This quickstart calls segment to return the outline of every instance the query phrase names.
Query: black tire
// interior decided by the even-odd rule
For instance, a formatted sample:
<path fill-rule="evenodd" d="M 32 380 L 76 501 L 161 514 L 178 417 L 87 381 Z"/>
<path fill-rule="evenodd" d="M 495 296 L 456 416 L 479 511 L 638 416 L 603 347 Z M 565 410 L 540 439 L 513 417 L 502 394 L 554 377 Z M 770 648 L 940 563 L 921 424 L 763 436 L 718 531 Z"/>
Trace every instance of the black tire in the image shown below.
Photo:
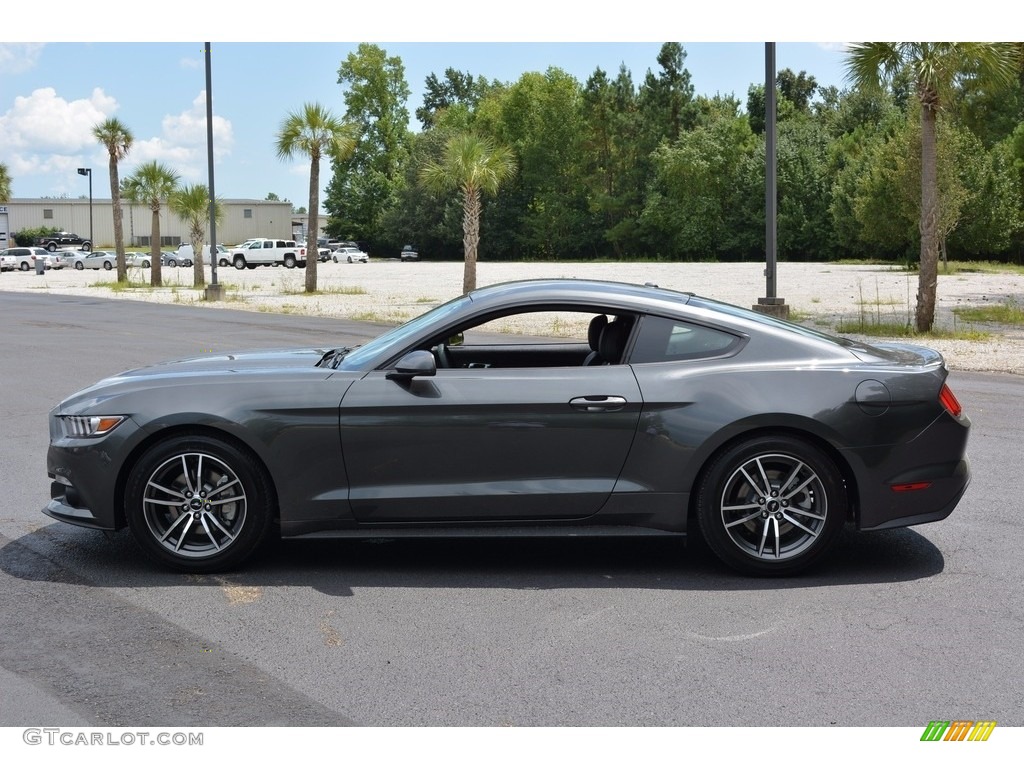
<path fill-rule="evenodd" d="M 834 544 L 847 518 L 848 502 L 841 474 L 829 457 L 808 442 L 789 436 L 753 438 L 733 445 L 714 458 L 704 474 L 698 490 L 697 507 L 700 529 L 711 550 L 728 566 L 748 576 L 786 576 L 798 573 L 820 560 Z"/>
<path fill-rule="evenodd" d="M 85 252 L 90 252 L 91 250 L 91 243 L 87 241 L 80 246 L 80 249 Z"/>
<path fill-rule="evenodd" d="M 296 259 L 293 255 L 289 254 L 284 257 L 284 267 L 291 269 L 295 268 L 296 264 Z"/>
<path fill-rule="evenodd" d="M 230 265 L 230 262 L 225 258 L 220 258 L 218 262 L 218 266 L 222 267 L 226 267 Z"/>
<path fill-rule="evenodd" d="M 125 490 L 125 514 L 131 532 L 148 557 L 171 569 L 193 573 L 210 573 L 234 568 L 253 556 L 269 538 L 275 516 L 274 491 L 266 472 L 250 452 L 218 438 L 183 435 L 157 444 L 147 450 L 131 470 Z"/>
<path fill-rule="evenodd" d="M 74 266 L 76 270 L 84 270 L 85 267 L 83 262 L 81 261 L 76 261 Z"/>
<path fill-rule="evenodd" d="M 239 255 L 234 257 L 233 264 L 236 269 L 241 270 L 246 267 L 246 263 L 244 257 Z"/>
<path fill-rule="evenodd" d="M 173 268 L 178 266 L 178 264 L 176 260 L 172 258 L 167 260 L 167 266 Z"/>
<path fill-rule="evenodd" d="M 27 261 L 24 261 L 19 264 L 20 271 L 29 271 L 31 267 Z"/>
<path fill-rule="evenodd" d="M 142 268 L 150 268 L 151 265 L 149 261 L 143 261 L 141 265 Z"/>
<path fill-rule="evenodd" d="M 103 266 L 104 269 L 108 271 L 112 269 L 112 263 L 108 261 L 104 261 Z"/>
<path fill-rule="evenodd" d="M 51 242 L 47 244 L 46 249 L 51 252 L 51 253 L 56 251 L 57 249 L 57 245 L 55 242 Z"/>

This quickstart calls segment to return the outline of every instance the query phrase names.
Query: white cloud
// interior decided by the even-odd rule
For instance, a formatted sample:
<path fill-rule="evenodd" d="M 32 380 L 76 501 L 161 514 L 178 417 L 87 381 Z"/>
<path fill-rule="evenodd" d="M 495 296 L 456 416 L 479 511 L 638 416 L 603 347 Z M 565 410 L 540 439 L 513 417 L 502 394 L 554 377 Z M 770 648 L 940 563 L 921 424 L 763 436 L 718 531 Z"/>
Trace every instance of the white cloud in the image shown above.
<path fill-rule="evenodd" d="M 180 175 L 183 181 L 194 181 L 205 179 L 207 164 L 206 111 L 205 90 L 200 92 L 189 109 L 175 115 L 167 115 L 162 119 L 160 136 L 145 140 L 138 140 L 134 143 L 128 160 L 132 166 L 155 160 L 164 163 Z M 234 141 L 231 123 L 227 119 L 214 115 L 213 124 L 215 161 L 230 153 Z"/>
<path fill-rule="evenodd" d="M 0 117 L 0 150 L 12 153 L 41 153 L 72 154 L 97 143 L 92 134 L 92 127 L 114 113 L 118 106 L 115 99 L 106 95 L 101 88 L 95 88 L 89 98 L 70 101 L 58 96 L 54 87 L 36 89 L 29 97 L 17 96 L 12 108 Z"/>
<path fill-rule="evenodd" d="M 1 43 L 0 48 L 0 73 L 7 74 L 16 74 L 28 71 L 35 67 L 44 45 L 40 43 Z"/>

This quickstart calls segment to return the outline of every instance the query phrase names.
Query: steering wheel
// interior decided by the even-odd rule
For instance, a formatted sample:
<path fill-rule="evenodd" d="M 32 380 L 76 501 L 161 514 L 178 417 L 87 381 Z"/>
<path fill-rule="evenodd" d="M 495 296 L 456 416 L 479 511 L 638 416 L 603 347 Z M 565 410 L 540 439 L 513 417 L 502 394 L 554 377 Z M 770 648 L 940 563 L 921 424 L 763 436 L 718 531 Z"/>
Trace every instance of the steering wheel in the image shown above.
<path fill-rule="evenodd" d="M 447 369 L 453 367 L 453 365 L 448 351 L 448 347 L 445 342 L 441 342 L 436 345 L 435 350 L 439 368 Z"/>

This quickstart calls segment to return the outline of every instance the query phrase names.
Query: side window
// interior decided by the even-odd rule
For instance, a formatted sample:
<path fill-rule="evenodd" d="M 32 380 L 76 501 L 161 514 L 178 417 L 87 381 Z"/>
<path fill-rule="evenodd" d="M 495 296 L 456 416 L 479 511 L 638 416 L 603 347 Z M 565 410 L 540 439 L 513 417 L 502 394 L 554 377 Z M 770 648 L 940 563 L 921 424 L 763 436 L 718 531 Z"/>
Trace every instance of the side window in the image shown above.
<path fill-rule="evenodd" d="M 286 242 L 284 241 L 278 240 L 280 241 L 276 241 L 276 247 L 279 248 L 284 248 L 288 247 Z"/>
<path fill-rule="evenodd" d="M 702 326 L 655 316 L 648 316 L 643 318 L 640 331 L 630 359 L 630 363 L 647 363 L 704 358 L 724 355 L 733 351 L 741 344 L 742 338 L 730 333 Z"/>

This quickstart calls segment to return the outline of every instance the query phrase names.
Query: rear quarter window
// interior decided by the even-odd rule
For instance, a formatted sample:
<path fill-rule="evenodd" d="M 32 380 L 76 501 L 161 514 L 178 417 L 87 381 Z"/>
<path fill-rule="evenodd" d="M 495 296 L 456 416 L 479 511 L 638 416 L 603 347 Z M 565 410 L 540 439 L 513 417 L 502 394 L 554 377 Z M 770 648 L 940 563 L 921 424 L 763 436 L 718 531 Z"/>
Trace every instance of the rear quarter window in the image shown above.
<path fill-rule="evenodd" d="M 672 319 L 654 316 L 645 316 L 642 321 L 630 359 L 630 363 L 649 363 L 718 357 L 735 352 L 743 342 L 742 337 L 720 330 Z"/>

